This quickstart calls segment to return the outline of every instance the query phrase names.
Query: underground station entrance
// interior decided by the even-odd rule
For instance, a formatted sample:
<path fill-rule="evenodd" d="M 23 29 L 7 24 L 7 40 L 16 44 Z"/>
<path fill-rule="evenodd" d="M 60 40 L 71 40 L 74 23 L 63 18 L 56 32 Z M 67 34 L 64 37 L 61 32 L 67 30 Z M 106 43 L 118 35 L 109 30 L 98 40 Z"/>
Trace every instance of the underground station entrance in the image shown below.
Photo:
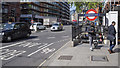
<path fill-rule="evenodd" d="M 105 44 L 105 43 L 107 39 L 108 27 L 109 25 L 107 21 L 106 14 L 102 13 L 96 13 L 95 10 L 91 9 L 93 10 L 89 10 L 85 13 L 87 14 L 78 14 L 78 19 L 76 23 L 75 21 L 72 25 L 72 35 L 73 47 L 80 44 L 85 43 L 89 43 L 89 36 L 88 32 L 90 25 L 91 22 L 94 22 L 95 29 L 95 33 L 96 35 L 93 40 L 94 46 L 95 47 L 97 47 L 98 44 Z M 104 18 L 106 19 L 103 19 Z M 83 20 L 80 20 L 81 19 Z"/>

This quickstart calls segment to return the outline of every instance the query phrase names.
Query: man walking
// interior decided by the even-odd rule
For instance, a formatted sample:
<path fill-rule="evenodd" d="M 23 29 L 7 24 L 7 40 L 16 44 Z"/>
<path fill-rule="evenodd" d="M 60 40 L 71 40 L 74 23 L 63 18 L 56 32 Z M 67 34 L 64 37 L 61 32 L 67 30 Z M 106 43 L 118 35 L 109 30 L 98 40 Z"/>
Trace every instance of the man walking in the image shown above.
<path fill-rule="evenodd" d="M 89 36 L 89 40 L 91 40 L 89 42 L 90 46 L 90 50 L 93 51 L 92 42 L 93 44 L 93 38 L 95 35 L 95 29 L 94 22 L 92 22 L 88 32 Z"/>
<path fill-rule="evenodd" d="M 111 25 L 109 27 L 108 32 L 110 43 L 110 48 L 108 50 L 110 54 L 112 53 L 116 53 L 112 50 L 116 44 L 116 39 L 115 35 L 116 37 L 116 32 L 115 27 L 114 27 L 116 23 L 113 21 Z"/>

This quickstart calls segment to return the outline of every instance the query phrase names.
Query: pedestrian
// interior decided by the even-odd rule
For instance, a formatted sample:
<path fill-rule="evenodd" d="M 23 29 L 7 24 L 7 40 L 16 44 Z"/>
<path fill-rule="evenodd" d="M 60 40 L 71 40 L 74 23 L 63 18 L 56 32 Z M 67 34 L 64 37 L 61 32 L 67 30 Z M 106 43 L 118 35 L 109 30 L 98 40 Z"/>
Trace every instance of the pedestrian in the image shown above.
<path fill-rule="evenodd" d="M 93 42 L 93 38 L 96 36 L 95 31 L 95 29 L 94 22 L 92 22 L 88 30 L 89 38 L 90 50 L 93 51 L 93 47 L 92 46 Z"/>
<path fill-rule="evenodd" d="M 109 26 L 108 31 L 108 39 L 110 42 L 110 48 L 108 50 L 110 54 L 112 53 L 116 53 L 113 51 L 114 46 L 115 48 L 116 43 L 116 39 L 115 35 L 116 37 L 116 32 L 115 27 L 114 27 L 116 23 L 113 21 L 111 25 Z"/>

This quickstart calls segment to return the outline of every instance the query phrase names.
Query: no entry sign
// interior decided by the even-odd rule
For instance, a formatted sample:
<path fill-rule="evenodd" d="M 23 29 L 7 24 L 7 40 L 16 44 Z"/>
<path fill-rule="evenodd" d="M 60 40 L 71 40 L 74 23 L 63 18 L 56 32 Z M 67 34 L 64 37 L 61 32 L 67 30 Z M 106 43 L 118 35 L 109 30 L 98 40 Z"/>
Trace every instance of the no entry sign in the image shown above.
<path fill-rule="evenodd" d="M 91 9 L 87 11 L 86 14 L 92 14 L 88 16 L 85 17 L 90 21 L 92 21 L 96 19 L 97 17 L 98 16 L 94 15 L 98 13 L 93 9 Z"/>

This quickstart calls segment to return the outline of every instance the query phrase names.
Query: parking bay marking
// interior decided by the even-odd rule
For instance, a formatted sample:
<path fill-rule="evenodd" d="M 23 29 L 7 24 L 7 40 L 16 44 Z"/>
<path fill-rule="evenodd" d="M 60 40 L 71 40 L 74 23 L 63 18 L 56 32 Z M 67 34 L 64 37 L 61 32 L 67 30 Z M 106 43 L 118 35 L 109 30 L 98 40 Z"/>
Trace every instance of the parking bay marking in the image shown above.
<path fill-rule="evenodd" d="M 44 49 L 49 46 L 53 45 L 55 43 L 51 43 L 46 46 L 37 50 L 34 52 L 33 52 L 27 56 L 29 57 L 38 52 L 42 50 L 43 49 Z"/>

